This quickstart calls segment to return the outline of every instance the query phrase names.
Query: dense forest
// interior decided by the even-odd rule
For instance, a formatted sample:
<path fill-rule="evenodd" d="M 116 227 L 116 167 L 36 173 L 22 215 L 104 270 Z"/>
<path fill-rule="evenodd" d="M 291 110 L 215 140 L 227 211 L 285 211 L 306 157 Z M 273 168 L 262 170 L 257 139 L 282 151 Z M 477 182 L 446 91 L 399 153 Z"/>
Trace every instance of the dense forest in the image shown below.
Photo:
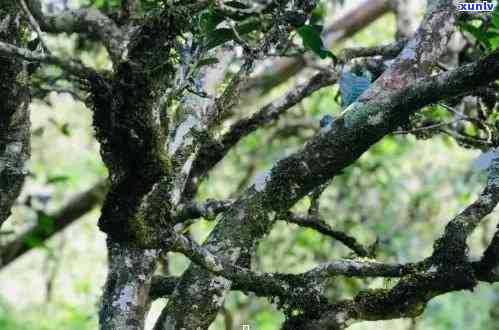
<path fill-rule="evenodd" d="M 499 330 L 499 233 L 496 206 L 499 201 L 499 12 L 497 1 L 395 0 L 0 0 L 0 330 L 145 330 L 221 330 L 452 329 Z"/>

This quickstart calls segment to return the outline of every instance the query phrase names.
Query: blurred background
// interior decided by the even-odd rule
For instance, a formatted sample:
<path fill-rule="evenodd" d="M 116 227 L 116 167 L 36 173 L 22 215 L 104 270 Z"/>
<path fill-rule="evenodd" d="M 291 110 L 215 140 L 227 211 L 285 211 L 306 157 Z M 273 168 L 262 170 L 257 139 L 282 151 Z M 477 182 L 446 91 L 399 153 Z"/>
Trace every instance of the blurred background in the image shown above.
<path fill-rule="evenodd" d="M 103 192 L 102 183 L 106 175 L 93 134 L 91 112 L 80 99 L 81 95 L 65 92 L 47 91 L 46 95 L 32 102 L 32 157 L 29 165 L 30 175 L 11 217 L 0 236 L 0 244 L 9 247 L 18 242 L 17 237 L 35 227 L 51 236 L 47 241 L 28 235 L 24 236 L 25 253 L 0 268 L 0 330 L 86 330 L 97 328 L 97 307 L 106 272 L 105 236 L 96 227 Z M 434 241 L 441 233 L 446 223 L 476 197 L 484 182 L 486 174 L 475 165 L 480 152 L 462 147 L 446 136 L 434 136 L 430 139 L 408 135 L 394 135 L 385 138 L 331 184 L 322 195 L 320 213 L 329 224 L 354 236 L 363 244 L 369 245 L 378 240 L 378 258 L 388 262 L 406 262 L 417 261 L 429 255 Z M 204 182 L 198 198 L 202 200 L 209 198 L 221 199 L 234 197 L 277 160 L 297 150 L 319 127 L 319 120 L 326 114 L 334 114 L 340 111 L 336 86 L 322 90 L 298 105 L 277 123 L 244 139 Z M 481 329 L 486 330 L 499 329 L 499 286 L 482 284 L 475 291 L 448 294 L 431 301 L 425 313 L 417 319 L 382 322 L 364 322 L 353 325 L 350 329 Z M 340 244 L 309 229 L 302 229 L 294 225 L 280 222 L 259 246 L 254 268 L 264 271 L 303 272 L 322 262 L 350 256 L 350 252 Z M 226 301 L 224 309 L 210 330 L 241 329 L 242 324 L 250 324 L 252 329 L 277 330 L 284 317 L 269 301 L 233 291 Z M 394 41 L 396 30 L 395 16 L 387 12 L 351 37 L 332 45 L 333 52 L 345 47 L 378 45 Z M 49 39 L 50 46 L 60 54 L 77 55 L 90 65 L 100 68 L 109 68 L 108 56 L 101 47 L 81 44 L 76 36 L 68 35 Z M 328 295 L 333 299 L 352 297 L 359 289 L 391 286 L 390 281 L 336 278 L 330 282 Z M 304 71 L 284 84 L 263 95 L 243 101 L 233 119 L 246 116 L 263 104 L 278 97 L 308 74 Z M 479 257 L 490 239 L 497 224 L 497 213 L 493 213 L 472 236 L 470 242 L 470 256 Z M 325 26 L 356 7 L 363 1 L 323 1 L 321 6 Z M 180 255 L 170 253 L 165 271 L 175 275 L 181 274 L 189 262 Z M 81 199 L 90 188 L 94 195 L 80 216 L 60 212 L 70 203 L 83 206 Z M 214 226 L 213 222 L 201 221 L 191 229 L 191 235 L 201 242 Z M 153 303 L 148 319 L 148 330 L 167 301 L 161 298 Z M 44 1 L 50 10 L 58 10 L 58 6 L 80 6 L 86 1 Z M 68 226 L 52 235 L 59 223 L 69 219 L 75 220 Z M 307 198 L 295 206 L 295 210 L 307 210 L 309 202 Z M 113 7 L 113 1 L 95 1 L 95 5 Z M 421 4 L 413 14 L 418 18 L 425 8 Z M 49 66 L 47 75 L 56 75 Z"/>

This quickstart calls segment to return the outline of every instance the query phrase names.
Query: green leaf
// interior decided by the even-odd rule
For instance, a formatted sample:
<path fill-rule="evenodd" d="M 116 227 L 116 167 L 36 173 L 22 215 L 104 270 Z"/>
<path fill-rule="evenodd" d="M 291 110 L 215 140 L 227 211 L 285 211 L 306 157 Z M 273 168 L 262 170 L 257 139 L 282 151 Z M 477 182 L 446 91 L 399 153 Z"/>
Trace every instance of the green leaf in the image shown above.
<path fill-rule="evenodd" d="M 235 39 L 236 37 L 232 29 L 226 28 L 219 28 L 210 32 L 207 38 L 206 45 L 207 48 L 210 49 L 220 45 L 231 40 Z M 236 25 L 235 29 L 241 37 L 253 31 L 258 29 L 262 27 L 261 26 L 262 22 L 257 20 L 254 20 Z"/>
<path fill-rule="evenodd" d="M 310 18 L 310 24 L 317 24 L 323 22 L 324 18 L 325 18 L 327 13 L 327 9 L 324 3 L 320 3 L 313 11 Z"/>
<path fill-rule="evenodd" d="M 206 58 L 201 60 L 197 63 L 197 66 L 198 68 L 203 66 L 212 65 L 220 62 L 219 61 L 217 58 Z"/>
<path fill-rule="evenodd" d="M 208 48 L 211 48 L 230 40 L 233 40 L 235 37 L 233 30 L 228 28 L 221 28 L 213 30 L 209 33 L 208 38 L 207 45 L 208 43 Z"/>
<path fill-rule="evenodd" d="M 487 48 L 491 48 L 490 47 L 489 39 L 486 32 L 481 30 L 482 29 L 478 28 L 471 24 L 467 23 L 461 23 L 461 28 L 465 31 L 469 33 L 473 36 L 480 42 L 486 46 Z"/>
<path fill-rule="evenodd" d="M 329 57 L 336 61 L 336 56 L 331 52 L 324 47 L 323 42 L 320 35 L 320 27 L 316 25 L 305 25 L 297 29 L 298 33 L 302 39 L 303 45 L 306 48 L 311 50 L 321 58 L 323 59 Z"/>
<path fill-rule="evenodd" d="M 64 123 L 60 128 L 62 134 L 69 137 L 71 134 L 71 132 L 69 128 L 69 123 Z"/>
<path fill-rule="evenodd" d="M 49 122 L 56 126 L 62 134 L 69 137 L 71 134 L 70 128 L 69 127 L 69 123 L 60 123 L 53 118 L 49 118 Z"/>
<path fill-rule="evenodd" d="M 51 217 L 44 213 L 41 213 L 39 216 L 38 221 L 40 229 L 40 231 L 46 234 L 49 234 L 53 232 L 55 227 L 55 222 L 54 218 Z"/>
<path fill-rule="evenodd" d="M 499 10 L 496 9 L 494 12 L 493 16 L 492 17 L 492 22 L 493 26 L 499 29 Z M 499 8 L 499 6 L 496 7 Z"/>
<path fill-rule="evenodd" d="M 495 50 L 499 48 L 499 35 L 490 39 L 489 40 L 492 50 Z"/>
<path fill-rule="evenodd" d="M 47 183 L 51 184 L 56 183 L 64 182 L 69 180 L 70 178 L 69 176 L 61 175 L 57 175 L 55 176 L 49 176 L 47 179 Z"/>
<path fill-rule="evenodd" d="M 220 15 L 209 10 L 203 10 L 199 15 L 199 25 L 203 33 L 207 34 L 215 30 L 219 23 L 220 24 L 224 19 L 224 17 Z"/>
<path fill-rule="evenodd" d="M 319 24 L 313 24 L 309 25 L 312 26 L 319 34 L 320 35 L 321 35 L 324 28 L 324 26 Z"/>
<path fill-rule="evenodd" d="M 249 5 L 242 3 L 238 1 L 229 1 L 225 3 L 224 4 L 224 5 L 232 7 L 238 9 L 247 9 L 252 8 Z"/>
<path fill-rule="evenodd" d="M 323 43 L 319 33 L 318 33 L 317 29 L 310 25 L 304 25 L 297 30 L 298 34 L 302 37 L 303 45 L 307 48 L 312 50 L 317 53 L 321 52 L 320 51 L 323 47 Z"/>
<path fill-rule="evenodd" d="M 44 245 L 44 241 L 40 238 L 36 236 L 29 236 L 25 238 L 24 242 L 31 248 L 40 247 Z"/>

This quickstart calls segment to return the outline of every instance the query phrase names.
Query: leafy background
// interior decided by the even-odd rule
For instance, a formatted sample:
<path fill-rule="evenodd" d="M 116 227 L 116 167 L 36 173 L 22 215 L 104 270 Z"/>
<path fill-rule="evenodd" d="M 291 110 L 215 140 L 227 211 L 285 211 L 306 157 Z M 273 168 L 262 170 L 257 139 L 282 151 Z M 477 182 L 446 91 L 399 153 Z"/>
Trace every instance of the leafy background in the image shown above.
<path fill-rule="evenodd" d="M 484 174 L 472 166 L 479 152 L 460 147 L 444 136 L 420 141 L 410 136 L 390 136 L 375 146 L 327 188 L 322 198 L 321 213 L 330 224 L 355 236 L 364 244 L 370 244 L 379 238 L 379 258 L 392 262 L 406 262 L 420 260 L 430 253 L 433 240 L 438 237 L 447 221 L 475 197 L 484 182 Z M 96 224 L 99 212 L 97 208 L 45 244 L 34 242 L 37 248 L 0 272 L 0 330 L 84 330 L 97 328 L 96 310 L 106 271 L 105 236 L 97 230 Z M 37 101 L 32 104 L 33 154 L 30 166 L 31 176 L 6 228 L 18 234 L 38 221 L 36 212 L 22 204 L 27 195 L 41 193 L 51 195 L 48 204 L 38 206 L 47 211 L 55 210 L 71 198 L 72 193 L 84 190 L 107 174 L 99 158 L 98 146 L 92 136 L 91 114 L 84 106 L 69 95 L 51 93 L 44 102 Z M 297 150 L 314 130 L 302 130 L 298 136 L 282 134 L 283 124 L 294 122 L 318 124 L 322 115 L 340 112 L 340 106 L 335 99 L 336 87 L 321 91 L 300 104 L 279 123 L 245 138 L 216 169 L 202 187 L 199 198 L 227 198 L 240 186 L 247 185 L 279 159 Z M 357 323 L 351 329 L 499 329 L 499 291 L 497 285 L 482 284 L 473 292 L 460 292 L 433 299 L 423 316 L 413 320 Z M 270 271 L 303 272 L 320 262 L 348 256 L 350 252 L 339 244 L 314 232 L 279 222 L 276 227 L 259 246 L 255 263 L 256 269 Z M 234 292 L 229 295 L 223 312 L 212 326 L 211 330 L 240 329 L 240 324 L 250 324 L 252 329 L 269 330 L 278 329 L 283 316 L 266 300 Z M 325 58 L 342 47 L 377 45 L 393 41 L 395 23 L 390 13 L 332 50 L 326 50 L 303 30 L 299 34 L 304 37 L 303 45 Z M 388 281 L 337 278 L 331 281 L 328 294 L 333 298 L 349 298 L 362 287 L 386 287 L 394 284 Z M 480 42 L 486 50 L 498 48 L 499 23 L 496 19 L 493 26 L 485 27 L 472 23 L 461 27 Z M 470 255 L 478 257 L 489 240 L 497 221 L 497 213 L 493 213 L 470 238 Z M 99 48 L 83 49 L 83 61 L 98 67 L 110 67 L 105 52 Z M 50 47 L 69 54 L 76 48 L 74 35 L 50 39 Z M 282 94 L 296 79 L 241 110 L 240 116 L 247 115 L 261 104 Z M 360 2 L 350 1 L 343 6 L 330 1 L 323 5 L 334 18 Z M 192 228 L 192 235 L 202 242 L 213 226 L 213 222 L 201 221 Z M 188 264 L 184 257 L 172 253 L 169 267 L 172 274 L 181 274 Z M 158 300 L 153 305 L 148 320 L 149 329 L 166 301 Z M 105 9 L 118 5 L 117 1 L 97 0 L 95 4 Z M 306 198 L 294 207 L 298 210 L 305 210 L 310 202 Z M 9 242 L 10 236 L 0 236 L 2 243 Z M 148 3 L 154 9 L 154 0 Z"/>

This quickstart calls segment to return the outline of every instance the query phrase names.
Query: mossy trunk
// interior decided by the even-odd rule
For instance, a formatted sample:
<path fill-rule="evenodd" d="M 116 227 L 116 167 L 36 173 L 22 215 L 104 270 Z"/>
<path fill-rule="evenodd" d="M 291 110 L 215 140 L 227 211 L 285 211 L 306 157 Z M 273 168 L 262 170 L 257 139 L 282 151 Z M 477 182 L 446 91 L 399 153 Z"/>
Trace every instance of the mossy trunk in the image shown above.
<path fill-rule="evenodd" d="M 104 291 L 99 313 L 100 325 L 100 330 L 115 330 L 119 329 L 136 330 L 144 330 L 145 318 L 150 305 L 149 290 L 158 255 L 158 250 L 146 250 L 139 248 L 134 248 L 108 240 L 108 265 L 109 272 Z"/>
<path fill-rule="evenodd" d="M 30 99 L 27 83 L 28 74 L 25 65 L 22 60 L 14 57 L 0 57 L 0 187 L 0 226 L 9 217 L 11 208 L 21 190 L 26 172 L 25 165 L 30 153 L 30 130 L 29 111 L 28 107 Z M 20 46 L 23 42 L 23 23 L 18 9 L 14 1 L 0 0 L 0 41 Z"/>

